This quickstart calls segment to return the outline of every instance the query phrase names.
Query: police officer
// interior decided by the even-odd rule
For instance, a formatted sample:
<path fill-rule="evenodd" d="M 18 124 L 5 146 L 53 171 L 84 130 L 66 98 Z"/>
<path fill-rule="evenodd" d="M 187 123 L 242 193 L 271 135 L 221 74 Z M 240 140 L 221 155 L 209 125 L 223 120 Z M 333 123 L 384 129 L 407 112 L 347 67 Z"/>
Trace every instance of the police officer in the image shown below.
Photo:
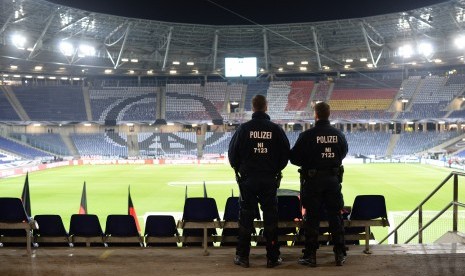
<path fill-rule="evenodd" d="M 234 134 L 229 145 L 228 155 L 231 166 L 235 170 L 241 195 L 239 221 L 239 236 L 234 263 L 243 267 L 249 267 L 249 258 L 251 237 L 257 204 L 260 203 L 263 212 L 264 226 L 264 235 L 266 239 L 267 267 L 272 268 L 282 263 L 277 236 L 278 213 L 277 206 L 277 191 L 281 177 L 281 172 L 286 166 L 288 162 L 290 147 L 288 139 L 283 130 L 280 126 L 270 121 L 270 117 L 266 114 L 267 108 L 267 101 L 264 95 L 255 95 L 252 100 L 253 115 L 251 120 L 241 125 Z"/>
<path fill-rule="evenodd" d="M 341 214 L 341 210 L 344 204 L 341 190 L 342 176 L 343 172 L 342 161 L 345 157 L 348 151 L 348 145 L 343 133 L 330 125 L 329 119 L 330 111 L 330 107 L 326 102 L 321 102 L 316 104 L 314 108 L 315 126 L 308 130 L 301 133 L 294 146 L 291 151 L 290 159 L 291 163 L 301 167 L 299 171 L 301 179 L 301 198 L 303 207 L 306 208 L 306 216 L 304 220 L 305 240 L 305 249 L 303 249 L 303 256 L 299 260 L 300 264 L 308 265 L 312 267 L 316 267 L 316 251 L 319 247 L 318 239 L 319 231 L 320 215 L 323 207 L 326 209 L 333 243 L 336 265 L 341 266 L 345 260 L 345 256 L 344 229 Z"/>

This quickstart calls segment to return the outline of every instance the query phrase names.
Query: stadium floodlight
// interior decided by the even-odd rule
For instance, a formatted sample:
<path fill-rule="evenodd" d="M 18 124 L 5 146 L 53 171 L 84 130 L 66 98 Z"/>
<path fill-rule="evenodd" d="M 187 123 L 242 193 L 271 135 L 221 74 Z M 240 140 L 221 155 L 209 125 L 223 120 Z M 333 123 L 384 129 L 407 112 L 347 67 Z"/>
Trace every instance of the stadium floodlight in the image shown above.
<path fill-rule="evenodd" d="M 154 74 L 153 70 L 149 70 L 148 69 L 147 74 L 151 75 Z"/>
<path fill-rule="evenodd" d="M 433 53 L 433 47 L 431 43 L 423 42 L 418 45 L 418 53 L 426 57 L 430 57 Z"/>
<path fill-rule="evenodd" d="M 407 44 L 408 45 L 406 45 L 399 47 L 399 55 L 403 57 L 404 58 L 408 58 L 412 56 L 413 54 L 413 50 L 412 46 Z"/>
<path fill-rule="evenodd" d="M 59 45 L 59 48 L 63 55 L 68 56 L 72 56 L 74 53 L 74 47 L 71 43 L 66 41 L 62 41 Z"/>
<path fill-rule="evenodd" d="M 366 58 L 360 58 L 360 62 L 366 62 L 369 60 Z"/>
<path fill-rule="evenodd" d="M 18 66 L 14 65 L 10 65 L 10 69 L 14 70 L 18 69 Z"/>
<path fill-rule="evenodd" d="M 180 62 L 178 61 L 173 61 L 172 64 L 175 65 L 180 65 Z"/>
<path fill-rule="evenodd" d="M 367 124 L 372 125 L 376 125 L 376 122 L 372 121 L 371 121 Z"/>
<path fill-rule="evenodd" d="M 45 79 L 45 77 L 43 76 L 37 76 L 37 79 Z"/>
<path fill-rule="evenodd" d="M 26 39 L 26 37 L 22 35 L 18 34 L 14 34 L 13 36 L 12 34 L 12 41 L 13 45 L 19 49 L 25 49 Z"/>
<path fill-rule="evenodd" d="M 174 123 L 172 122 L 167 122 L 167 126 L 174 126 Z"/>
<path fill-rule="evenodd" d="M 30 79 L 32 78 L 32 75 L 26 75 L 25 78 Z"/>
<path fill-rule="evenodd" d="M 194 123 L 193 125 L 192 123 L 192 127 L 197 127 L 198 125 Z"/>
<path fill-rule="evenodd" d="M 350 67 L 350 65 L 346 64 L 348 65 L 344 65 L 345 70 L 346 69 L 349 69 Z"/>
<path fill-rule="evenodd" d="M 35 127 L 39 127 L 42 125 L 39 123 L 34 123 L 33 126 Z"/>
<path fill-rule="evenodd" d="M 93 124 L 90 123 L 84 123 L 84 126 L 89 127 Z"/>
<path fill-rule="evenodd" d="M 308 65 L 308 61 L 301 61 L 301 65 Z"/>
<path fill-rule="evenodd" d="M 190 61 L 186 63 L 186 65 L 191 66 L 195 65 L 194 64 L 194 62 Z"/>
<path fill-rule="evenodd" d="M 10 75 L 6 74 L 1 75 L 4 77 L 8 77 Z"/>
<path fill-rule="evenodd" d="M 294 65 L 294 62 L 293 61 L 289 61 L 288 60 L 287 65 L 291 65 L 289 66 Z"/>
<path fill-rule="evenodd" d="M 15 78 L 20 78 L 21 76 L 22 75 L 18 75 L 16 74 L 12 76 Z"/>
<path fill-rule="evenodd" d="M 207 125 L 211 126 L 215 125 L 211 122 L 208 122 Z"/>
<path fill-rule="evenodd" d="M 443 125 L 445 124 L 445 121 L 439 121 L 438 124 Z"/>
<path fill-rule="evenodd" d="M 464 49 L 465 47 L 465 35 L 461 35 L 457 36 L 454 40 L 454 43 L 457 48 L 460 49 Z"/>
<path fill-rule="evenodd" d="M 374 67 L 373 64 L 369 63 L 370 64 L 367 64 L 368 69 L 369 68 L 373 68 Z"/>
<path fill-rule="evenodd" d="M 353 59 L 346 59 L 345 62 L 348 63 L 352 63 L 353 61 Z"/>
<path fill-rule="evenodd" d="M 136 72 L 133 70 L 129 70 L 128 73 L 130 74 L 134 74 Z"/>
<path fill-rule="evenodd" d="M 442 63 L 442 60 L 440 59 L 434 59 L 434 63 Z"/>
<path fill-rule="evenodd" d="M 284 70 L 282 69 L 284 68 L 280 67 L 279 66 L 278 71 L 282 72 Z"/>
<path fill-rule="evenodd" d="M 128 123 L 125 125 L 130 126 L 134 126 L 134 123 Z"/>
<path fill-rule="evenodd" d="M 49 79 L 52 80 L 56 80 L 56 77 L 54 76 L 50 76 Z"/>
<path fill-rule="evenodd" d="M 64 80 L 68 80 L 68 77 L 62 77 L 59 79 Z"/>
<path fill-rule="evenodd" d="M 127 62 L 130 60 L 127 58 L 122 58 L 121 61 L 123 62 Z"/>
<path fill-rule="evenodd" d="M 169 73 L 171 74 L 175 74 L 178 72 L 175 70 L 170 70 Z"/>
<path fill-rule="evenodd" d="M 81 57 L 90 56 L 94 56 L 96 52 L 95 47 L 92 46 L 87 44 L 80 44 L 79 47 L 79 51 L 78 55 Z"/>
<path fill-rule="evenodd" d="M 137 58 L 133 58 L 129 60 L 131 61 L 130 62 L 134 63 L 138 63 L 138 59 Z"/>
<path fill-rule="evenodd" d="M 36 66 L 35 65 L 34 70 L 39 71 L 41 71 L 43 68 L 43 66 Z"/>
<path fill-rule="evenodd" d="M 410 100 L 403 98 L 405 99 L 401 99 L 401 102 L 404 103 L 408 103 L 409 101 Z"/>
<path fill-rule="evenodd" d="M 295 125 L 295 123 L 293 122 L 288 122 L 288 125 L 291 126 Z"/>
<path fill-rule="evenodd" d="M 104 72 L 106 74 L 111 74 L 113 72 L 112 69 L 105 69 Z"/>
<path fill-rule="evenodd" d="M 78 81 L 81 79 L 78 77 L 75 77 L 71 79 Z"/>
<path fill-rule="evenodd" d="M 234 106 L 239 105 L 239 103 L 235 101 L 231 102 L 230 104 Z"/>
<path fill-rule="evenodd" d="M 307 71 L 307 67 L 302 66 L 298 68 L 300 69 L 298 70 L 303 71 Z"/>

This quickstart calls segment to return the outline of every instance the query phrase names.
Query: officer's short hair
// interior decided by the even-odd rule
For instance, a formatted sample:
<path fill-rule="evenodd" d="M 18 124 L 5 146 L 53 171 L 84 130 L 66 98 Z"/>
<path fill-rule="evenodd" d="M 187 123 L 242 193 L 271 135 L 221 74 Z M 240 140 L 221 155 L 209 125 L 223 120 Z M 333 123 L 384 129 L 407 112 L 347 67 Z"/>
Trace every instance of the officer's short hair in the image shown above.
<path fill-rule="evenodd" d="M 266 97 L 262 95 L 258 94 L 259 95 L 255 95 L 252 99 L 252 106 L 255 112 L 256 111 L 266 111 L 267 103 Z"/>
<path fill-rule="evenodd" d="M 314 106 L 314 110 L 316 114 L 319 119 L 327 120 L 329 118 L 330 114 L 330 105 L 324 102 L 319 102 Z"/>

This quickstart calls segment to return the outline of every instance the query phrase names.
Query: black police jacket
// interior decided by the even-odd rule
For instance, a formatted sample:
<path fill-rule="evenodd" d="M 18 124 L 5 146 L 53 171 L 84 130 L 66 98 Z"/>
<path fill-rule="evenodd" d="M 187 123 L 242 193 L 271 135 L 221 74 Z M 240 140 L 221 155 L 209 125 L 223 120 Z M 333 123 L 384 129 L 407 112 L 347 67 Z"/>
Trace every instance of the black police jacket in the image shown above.
<path fill-rule="evenodd" d="M 228 156 L 230 164 L 235 170 L 240 172 L 242 176 L 253 175 L 275 175 L 285 168 L 288 162 L 290 149 L 289 141 L 283 129 L 278 125 L 270 121 L 270 117 L 264 112 L 254 112 L 251 120 L 239 126 L 232 138 L 229 145 Z"/>
<path fill-rule="evenodd" d="M 348 151 L 348 145 L 345 137 L 343 133 L 337 129 L 331 126 L 329 120 L 318 120 L 314 127 L 301 133 L 298 138 L 294 146 L 291 150 L 290 159 L 291 163 L 295 165 L 300 166 L 304 169 L 310 169 L 325 170 L 338 167 L 342 165 L 342 161 L 345 157 Z"/>

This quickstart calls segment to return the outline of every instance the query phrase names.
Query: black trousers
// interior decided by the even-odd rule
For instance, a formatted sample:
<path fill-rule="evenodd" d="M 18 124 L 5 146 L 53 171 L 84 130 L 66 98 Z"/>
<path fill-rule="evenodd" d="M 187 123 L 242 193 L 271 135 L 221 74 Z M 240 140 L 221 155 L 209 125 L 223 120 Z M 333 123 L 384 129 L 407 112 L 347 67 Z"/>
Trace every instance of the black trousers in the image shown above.
<path fill-rule="evenodd" d="M 242 257 L 248 257 L 250 253 L 250 248 L 251 236 L 253 229 L 253 221 L 256 216 L 257 204 L 259 203 L 263 212 L 264 228 L 264 236 L 266 240 L 266 244 L 267 258 L 276 261 L 280 255 L 277 231 L 278 225 L 277 192 L 277 185 L 275 176 L 262 176 L 248 176 L 240 185 L 241 198 L 240 201 L 239 228 L 239 241 L 236 250 L 236 254 Z"/>
<path fill-rule="evenodd" d="M 305 238 L 305 246 L 304 253 L 310 254 L 309 253 L 318 249 L 319 245 L 318 239 L 319 233 L 319 226 L 321 218 L 329 220 L 329 228 L 334 246 L 334 251 L 345 251 L 344 229 L 341 212 L 344 204 L 343 197 L 340 184 L 337 176 L 327 175 L 325 176 L 316 176 L 307 180 L 303 189 L 302 202 L 303 205 L 306 210 L 306 216 L 304 220 Z M 326 217 L 322 216 L 326 210 Z"/>

